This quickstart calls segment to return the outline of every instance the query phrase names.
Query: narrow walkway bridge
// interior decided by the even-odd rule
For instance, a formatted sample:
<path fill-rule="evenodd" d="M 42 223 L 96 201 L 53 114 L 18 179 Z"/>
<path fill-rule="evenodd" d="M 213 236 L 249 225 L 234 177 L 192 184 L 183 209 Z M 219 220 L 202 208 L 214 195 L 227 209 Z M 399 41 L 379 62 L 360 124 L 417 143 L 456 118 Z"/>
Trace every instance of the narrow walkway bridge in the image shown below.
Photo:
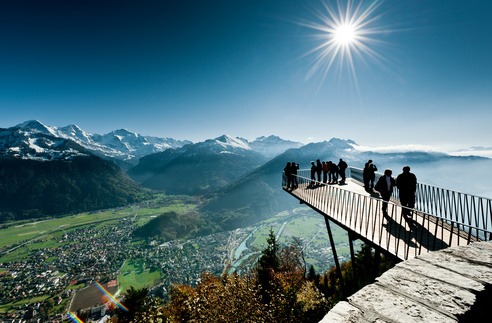
<path fill-rule="evenodd" d="M 365 191 L 362 182 L 362 169 L 348 167 L 346 184 L 326 184 L 310 180 L 310 170 L 299 170 L 294 180 L 297 184 L 296 188 L 287 188 L 287 176 L 283 174 L 282 185 L 284 190 L 324 216 L 332 245 L 336 266 L 339 267 L 328 219 L 348 231 L 352 257 L 354 259 L 352 240 L 361 239 L 384 253 L 400 260 L 408 260 L 421 254 L 454 246 L 468 245 L 473 242 L 492 240 L 492 200 L 424 184 L 418 183 L 415 208 L 411 210 L 413 218 L 409 224 L 402 215 L 402 207 L 398 201 L 398 191 L 396 187 L 388 206 L 388 216 L 382 213 L 382 201 L 377 193 Z"/>

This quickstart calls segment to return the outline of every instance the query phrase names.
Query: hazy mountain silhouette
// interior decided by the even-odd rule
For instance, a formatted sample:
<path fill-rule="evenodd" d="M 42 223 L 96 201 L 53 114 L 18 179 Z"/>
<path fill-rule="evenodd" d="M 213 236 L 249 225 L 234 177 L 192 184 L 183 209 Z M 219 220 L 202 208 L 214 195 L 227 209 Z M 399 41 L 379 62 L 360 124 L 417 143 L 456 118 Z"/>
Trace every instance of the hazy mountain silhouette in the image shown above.
<path fill-rule="evenodd" d="M 220 137 L 195 144 L 188 145 L 176 150 L 167 150 L 161 153 L 153 154 L 142 158 L 139 164 L 128 171 L 129 176 L 148 188 L 165 191 L 169 194 L 188 194 L 195 195 L 208 193 L 227 186 L 243 175 L 262 165 L 267 160 L 264 156 L 252 150 L 245 141 L 224 135 Z"/>
<path fill-rule="evenodd" d="M 232 228 L 253 223 L 297 206 L 296 200 L 281 190 L 281 174 L 287 162 L 296 161 L 302 170 L 310 167 L 310 161 L 318 160 L 338 162 L 341 157 L 351 166 L 362 168 L 368 159 L 372 159 L 381 172 L 390 167 L 396 177 L 404 165 L 410 165 L 421 182 L 484 196 L 492 196 L 490 169 L 492 165 L 492 159 L 477 157 L 458 157 L 440 153 L 420 152 L 381 153 L 374 151 L 362 151 L 354 141 L 334 138 L 328 141 L 308 144 L 299 148 L 284 149 L 300 146 L 300 143 L 283 140 L 276 136 L 260 137 L 253 142 L 225 135 L 199 143 L 180 146 L 184 141 L 140 136 L 123 129 L 115 131 L 103 136 L 91 135 L 74 125 L 61 128 L 46 126 L 35 120 L 5 129 L 0 129 L 0 218 L 39 217 L 118 206 L 134 201 L 140 190 L 114 163 L 101 159 L 93 154 L 107 158 L 132 156 L 161 149 L 164 151 L 147 155 L 141 158 L 139 164 L 127 171 L 132 179 L 151 189 L 163 190 L 170 194 L 208 195 L 213 198 L 201 210 L 214 216 L 215 221 L 225 228 Z M 176 146 L 164 150 L 167 144 Z"/>

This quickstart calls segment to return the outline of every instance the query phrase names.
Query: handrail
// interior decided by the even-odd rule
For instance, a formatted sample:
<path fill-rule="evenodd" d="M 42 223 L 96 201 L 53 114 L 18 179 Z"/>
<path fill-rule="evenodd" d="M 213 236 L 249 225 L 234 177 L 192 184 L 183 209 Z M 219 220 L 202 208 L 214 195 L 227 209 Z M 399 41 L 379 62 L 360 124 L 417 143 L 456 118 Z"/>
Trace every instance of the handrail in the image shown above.
<path fill-rule="evenodd" d="M 417 220 L 414 224 L 418 230 L 412 230 L 401 215 L 401 210 L 405 208 L 396 202 L 397 190 L 393 196 L 396 200 L 388 202 L 388 216 L 384 217 L 380 211 L 383 202 L 381 199 L 346 190 L 337 185 L 328 185 L 310 179 L 310 170 L 299 170 L 295 176 L 297 184 L 306 188 L 294 194 L 305 203 L 325 214 L 339 224 L 355 232 L 401 258 L 406 259 L 411 256 L 415 256 L 423 252 L 442 249 L 452 245 L 468 244 L 474 241 L 492 239 L 491 215 L 492 204 L 491 200 L 419 183 L 416 195 L 417 199 L 415 209 L 410 209 L 417 214 Z M 351 167 L 347 175 L 357 181 L 358 169 Z M 282 185 L 286 187 L 288 178 L 283 174 Z"/>
<path fill-rule="evenodd" d="M 415 210 L 432 215 L 436 217 L 455 222 L 468 226 L 480 228 L 488 232 L 492 232 L 492 199 L 486 198 L 423 183 L 417 183 Z M 396 200 L 398 200 L 399 193 L 396 187 L 392 196 Z M 349 167 L 351 175 L 353 170 L 357 169 L 353 167 Z M 488 240 L 492 239 L 491 235 Z"/>
<path fill-rule="evenodd" d="M 414 209 L 421 212 L 446 220 L 453 221 L 466 225 L 479 228 L 492 233 L 492 199 L 469 194 L 423 183 L 417 183 L 416 198 Z M 359 168 L 348 166 L 347 176 L 355 180 L 363 186 L 362 174 L 363 170 Z M 399 201 L 399 190 L 395 187 L 392 195 L 392 199 Z M 308 178 L 310 170 L 306 169 L 298 172 L 307 172 Z M 382 172 L 375 175 L 383 176 Z M 491 240 L 492 236 L 487 239 Z M 464 220 L 468 217 L 467 221 Z"/>

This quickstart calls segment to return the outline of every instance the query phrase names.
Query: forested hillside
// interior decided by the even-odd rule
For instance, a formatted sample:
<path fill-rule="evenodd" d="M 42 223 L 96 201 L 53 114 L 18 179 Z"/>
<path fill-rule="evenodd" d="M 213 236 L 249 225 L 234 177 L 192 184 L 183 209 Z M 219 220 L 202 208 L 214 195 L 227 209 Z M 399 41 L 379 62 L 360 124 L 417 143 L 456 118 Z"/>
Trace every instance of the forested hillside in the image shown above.
<path fill-rule="evenodd" d="M 7 157 L 0 158 L 0 221 L 15 219 L 42 218 L 42 217 L 102 209 L 120 206 L 135 202 L 144 191 L 126 176 L 114 163 L 92 155 L 75 157 L 65 160 L 42 161 Z"/>

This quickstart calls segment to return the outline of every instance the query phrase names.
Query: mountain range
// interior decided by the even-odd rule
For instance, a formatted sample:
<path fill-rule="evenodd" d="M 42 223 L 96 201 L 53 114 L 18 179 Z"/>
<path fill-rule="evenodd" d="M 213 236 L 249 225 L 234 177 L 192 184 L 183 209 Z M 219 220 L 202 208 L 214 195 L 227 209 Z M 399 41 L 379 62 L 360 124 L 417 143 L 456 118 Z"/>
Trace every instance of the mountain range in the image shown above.
<path fill-rule="evenodd" d="M 0 129 L 0 155 L 7 155 L 21 157 L 25 159 L 36 159 L 57 158 L 69 155 L 74 156 L 80 154 L 79 149 L 69 150 L 61 149 L 58 144 L 67 140 L 74 142 L 86 150 L 82 154 L 88 152 L 106 159 L 110 159 L 116 162 L 124 162 L 134 166 L 140 157 L 171 148 L 178 148 L 192 141 L 181 141 L 169 138 L 160 138 L 140 135 L 124 129 L 119 129 L 103 135 L 87 133 L 76 125 L 70 125 L 63 127 L 46 126 L 37 120 L 31 120 L 7 129 Z"/>
<path fill-rule="evenodd" d="M 170 194 L 206 194 L 225 187 L 241 176 L 262 165 L 268 158 L 290 147 L 300 147 L 300 143 L 283 140 L 275 136 L 261 137 L 253 142 L 225 135 L 217 138 L 194 144 L 190 141 L 144 136 L 122 129 L 102 135 L 87 133 L 75 124 L 64 127 L 47 126 L 36 120 L 30 120 L 18 125 L 0 130 L 0 194 L 2 198 L 0 206 L 0 220 L 37 217 L 119 206 L 132 201 L 145 192 L 142 187 L 164 190 Z M 141 186 L 128 178 L 126 170 Z M 84 164 L 92 166 L 84 168 Z"/>
<path fill-rule="evenodd" d="M 280 187 L 281 174 L 286 163 L 293 161 L 308 169 L 311 161 L 316 159 L 337 161 L 341 157 L 351 166 L 362 168 L 368 159 L 372 159 L 380 169 L 393 168 L 395 176 L 403 165 L 410 164 L 421 182 L 454 188 L 463 188 L 473 178 L 474 185 L 464 189 L 476 194 L 483 191 L 488 194 L 490 190 L 490 176 L 475 176 L 471 170 L 487 172 L 492 165 L 492 159 L 477 157 L 457 157 L 441 153 L 425 152 L 381 153 L 359 149 L 355 141 L 338 139 L 304 145 L 274 136 L 260 137 L 253 141 L 231 137 L 226 135 L 196 143 L 185 140 L 164 139 L 139 135 L 124 129 L 117 130 L 104 135 L 90 134 L 74 125 L 60 128 L 47 126 L 38 121 L 29 121 L 0 131 L 0 219 L 38 217 L 44 215 L 56 215 L 122 205 L 136 201 L 149 189 L 164 191 L 169 194 L 206 195 L 208 203 L 201 206 L 200 212 L 223 228 L 228 229 L 251 224 L 296 207 L 296 201 L 283 192 Z"/>

